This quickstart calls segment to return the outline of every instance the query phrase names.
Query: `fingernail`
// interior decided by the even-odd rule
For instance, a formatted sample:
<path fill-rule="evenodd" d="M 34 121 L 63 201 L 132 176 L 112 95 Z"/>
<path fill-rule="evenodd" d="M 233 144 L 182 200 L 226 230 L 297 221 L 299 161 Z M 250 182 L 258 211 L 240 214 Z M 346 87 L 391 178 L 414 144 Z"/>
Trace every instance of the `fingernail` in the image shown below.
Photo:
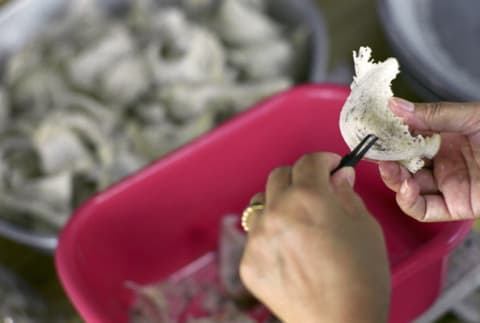
<path fill-rule="evenodd" d="M 353 168 L 351 167 L 345 167 L 341 169 L 341 174 L 338 175 L 342 177 L 342 181 L 343 180 L 347 181 L 350 186 L 352 187 L 354 186 L 355 178 L 355 172 Z"/>
<path fill-rule="evenodd" d="M 392 97 L 389 101 L 389 103 L 390 107 L 394 108 L 398 108 L 404 110 L 404 111 L 413 112 L 415 107 L 415 106 L 413 103 L 403 99 L 396 97 Z"/>
<path fill-rule="evenodd" d="M 379 166 L 379 171 L 382 178 L 384 178 L 388 177 L 389 173 L 389 172 L 386 165 L 382 163 L 380 163 Z"/>
<path fill-rule="evenodd" d="M 402 195 L 406 195 L 408 193 L 409 189 L 408 181 L 406 180 L 404 180 L 400 188 L 400 194 Z"/>
<path fill-rule="evenodd" d="M 379 165 L 379 169 L 381 177 L 384 178 L 388 178 L 395 177 L 399 172 L 399 167 L 396 163 L 392 162 L 381 162 Z"/>

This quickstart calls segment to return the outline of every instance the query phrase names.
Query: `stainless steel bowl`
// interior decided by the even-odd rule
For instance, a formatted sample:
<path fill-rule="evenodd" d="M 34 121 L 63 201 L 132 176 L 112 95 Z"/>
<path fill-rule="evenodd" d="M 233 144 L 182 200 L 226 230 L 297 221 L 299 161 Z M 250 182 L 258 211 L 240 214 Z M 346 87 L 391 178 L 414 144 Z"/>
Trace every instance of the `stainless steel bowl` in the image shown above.
<path fill-rule="evenodd" d="M 31 322 L 46 322 L 51 321 L 47 316 L 47 305 L 40 297 L 36 291 L 32 289 L 29 285 L 14 273 L 0 265 L 0 298 L 2 301 L 0 304 L 0 322 L 22 322 L 26 323 Z"/>
<path fill-rule="evenodd" d="M 268 11 L 278 22 L 291 26 L 305 25 L 309 33 L 308 43 L 307 64 L 304 78 L 301 82 L 320 82 L 325 80 L 328 56 L 328 46 L 327 33 L 324 19 L 319 9 L 311 0 L 269 0 Z M 0 57 L 6 57 L 34 37 L 43 26 L 55 20 L 55 16 L 61 14 L 70 0 L 17 0 L 10 4 L 0 12 Z M 57 235 L 43 235 L 33 232 L 7 221 L 0 216 L 0 236 L 43 251 L 49 253 L 53 253 L 57 244 Z M 102 2 L 108 10 L 115 10 L 123 2 L 129 0 L 103 0 Z"/>
<path fill-rule="evenodd" d="M 448 0 L 422 1 L 406 0 L 402 1 L 392 0 L 380 0 L 379 5 L 379 13 L 382 25 L 388 40 L 400 62 L 402 70 L 405 71 L 417 93 L 427 100 L 478 101 L 480 97 L 480 66 L 479 62 L 480 48 L 479 35 L 480 21 L 477 16 L 480 11 L 480 2 L 476 0 L 464 0 L 452 1 Z"/>
<path fill-rule="evenodd" d="M 14 51 L 23 45 L 41 29 L 55 14 L 59 14 L 65 7 L 67 3 L 65 0 L 12 0 L 0 9 L 0 56 L 3 57 Z"/>

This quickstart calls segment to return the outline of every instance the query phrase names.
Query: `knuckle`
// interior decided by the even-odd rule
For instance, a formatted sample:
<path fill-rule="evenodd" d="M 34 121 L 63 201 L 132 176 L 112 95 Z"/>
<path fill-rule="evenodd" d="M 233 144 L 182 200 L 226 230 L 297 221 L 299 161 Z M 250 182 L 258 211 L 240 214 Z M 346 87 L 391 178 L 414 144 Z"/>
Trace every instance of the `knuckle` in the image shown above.
<path fill-rule="evenodd" d="M 296 203 L 303 204 L 307 203 L 307 204 L 311 203 L 315 201 L 319 201 L 323 200 L 323 195 L 318 193 L 318 192 L 308 187 L 297 186 L 292 189 L 289 192 L 287 196 L 290 200 Z"/>
<path fill-rule="evenodd" d="M 435 120 L 440 116 L 443 109 L 443 104 L 440 102 L 430 102 L 432 103 L 428 103 L 425 105 L 424 116 L 425 120 L 428 122 Z"/>
<path fill-rule="evenodd" d="M 327 196 L 307 187 L 297 186 L 288 191 L 285 198 L 286 205 L 279 205 L 279 212 L 281 211 L 280 207 L 289 210 L 294 210 L 296 211 L 291 213 L 295 216 L 291 217 L 296 219 L 303 218 L 304 215 L 310 213 L 308 210 L 314 209 L 321 210 L 330 202 L 327 200 Z"/>
<path fill-rule="evenodd" d="M 423 118 L 427 125 L 430 125 L 435 123 L 435 121 L 440 119 L 441 118 L 445 108 L 445 106 L 443 102 L 429 102 L 431 103 L 427 103 L 424 105 L 423 114 Z"/>
<path fill-rule="evenodd" d="M 303 156 L 295 163 L 294 168 L 298 170 L 299 169 L 309 169 L 313 168 L 317 165 L 319 164 L 323 164 L 327 161 L 329 156 L 336 155 L 332 153 L 322 152 L 316 152 L 318 153 L 307 154 Z"/>
<path fill-rule="evenodd" d="M 290 171 L 290 167 L 288 166 L 280 166 L 282 167 L 278 167 L 272 170 L 269 175 L 269 179 L 271 180 L 271 179 L 276 177 L 285 175 L 289 173 Z"/>
<path fill-rule="evenodd" d="M 314 158 L 313 154 L 309 154 L 301 157 L 295 163 L 293 168 L 297 171 L 308 167 L 309 169 L 314 163 Z"/>

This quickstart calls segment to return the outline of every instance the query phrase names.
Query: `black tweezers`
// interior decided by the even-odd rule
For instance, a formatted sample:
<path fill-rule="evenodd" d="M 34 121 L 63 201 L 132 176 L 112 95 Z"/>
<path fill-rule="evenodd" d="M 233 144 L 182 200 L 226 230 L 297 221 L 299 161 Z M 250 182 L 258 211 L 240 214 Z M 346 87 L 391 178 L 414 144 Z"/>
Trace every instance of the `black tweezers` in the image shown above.
<path fill-rule="evenodd" d="M 349 166 L 353 167 L 364 157 L 367 152 L 375 143 L 379 138 L 373 134 L 369 134 L 348 154 L 343 157 L 340 162 L 338 166 L 333 170 L 329 173 L 332 175 L 340 169 L 340 168 Z"/>

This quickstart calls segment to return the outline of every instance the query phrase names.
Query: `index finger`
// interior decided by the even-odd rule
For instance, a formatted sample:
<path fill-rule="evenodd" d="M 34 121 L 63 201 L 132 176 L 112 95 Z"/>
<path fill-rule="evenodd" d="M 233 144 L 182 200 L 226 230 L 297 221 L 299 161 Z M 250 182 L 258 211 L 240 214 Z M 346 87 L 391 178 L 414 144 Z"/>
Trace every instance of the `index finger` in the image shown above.
<path fill-rule="evenodd" d="M 466 135 L 471 135 L 479 132 L 479 119 L 480 103 L 473 102 L 469 103 L 438 102 L 420 103 L 411 103 L 399 98 L 392 98 L 389 102 L 389 106 L 393 113 L 403 118 L 407 124 L 416 130 L 424 131 L 443 132 L 459 132 Z M 401 108 L 409 105 L 409 109 Z"/>
<path fill-rule="evenodd" d="M 305 155 L 296 162 L 292 169 L 292 184 L 298 186 L 309 188 L 316 190 L 322 191 L 330 186 L 330 172 L 336 167 L 340 161 L 341 157 L 334 153 L 321 152 L 319 153 L 314 153 Z"/>

